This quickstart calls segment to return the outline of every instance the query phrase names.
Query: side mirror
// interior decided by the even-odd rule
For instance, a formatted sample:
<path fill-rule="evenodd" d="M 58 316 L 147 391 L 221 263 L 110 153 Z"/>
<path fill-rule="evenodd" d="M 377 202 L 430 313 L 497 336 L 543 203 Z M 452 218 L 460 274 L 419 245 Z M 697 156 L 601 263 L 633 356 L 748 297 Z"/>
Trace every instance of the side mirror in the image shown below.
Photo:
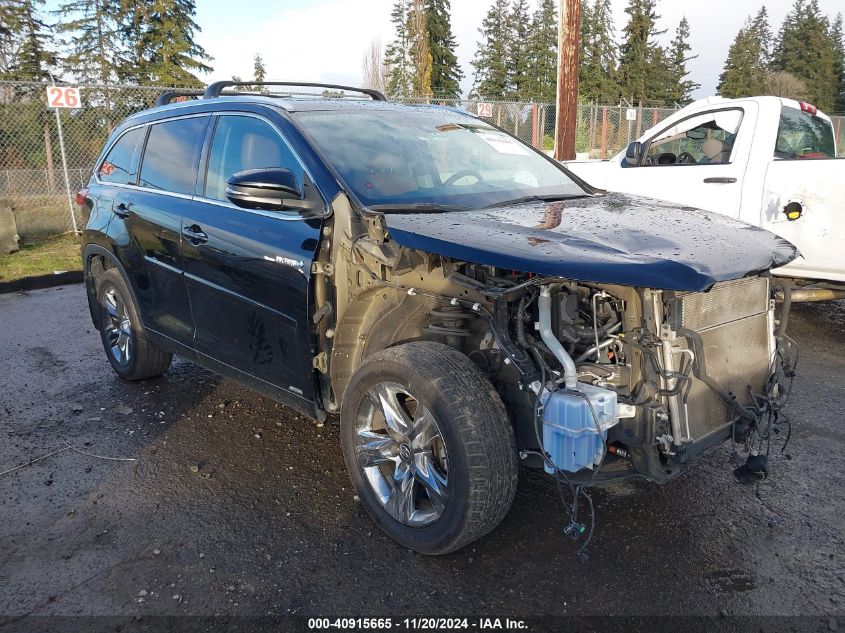
<path fill-rule="evenodd" d="M 634 141 L 628 145 L 625 155 L 626 161 L 629 165 L 639 165 L 643 148 L 642 142 Z"/>
<path fill-rule="evenodd" d="M 226 196 L 234 205 L 248 209 L 282 210 L 286 209 L 309 210 L 316 208 L 311 200 L 305 200 L 299 190 L 296 177 L 291 170 L 284 168 L 262 168 L 242 171 L 234 174 L 228 179 L 226 189 Z"/>

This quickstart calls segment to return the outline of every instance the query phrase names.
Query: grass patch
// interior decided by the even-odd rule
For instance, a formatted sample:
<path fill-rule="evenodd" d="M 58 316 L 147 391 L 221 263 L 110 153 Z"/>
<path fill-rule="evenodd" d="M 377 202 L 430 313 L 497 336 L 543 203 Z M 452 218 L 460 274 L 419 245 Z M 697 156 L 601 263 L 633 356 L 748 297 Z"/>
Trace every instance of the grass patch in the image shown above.
<path fill-rule="evenodd" d="M 0 282 L 6 282 L 37 275 L 51 274 L 56 271 L 66 271 L 81 270 L 80 238 L 70 233 L 27 244 L 21 244 L 21 250 L 11 255 L 0 254 Z"/>

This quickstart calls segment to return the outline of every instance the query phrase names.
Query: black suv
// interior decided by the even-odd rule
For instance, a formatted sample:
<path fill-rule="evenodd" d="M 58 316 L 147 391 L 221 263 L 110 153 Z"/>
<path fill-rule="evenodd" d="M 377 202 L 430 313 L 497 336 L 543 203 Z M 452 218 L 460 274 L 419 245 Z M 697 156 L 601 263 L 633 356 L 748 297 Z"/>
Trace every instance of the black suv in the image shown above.
<path fill-rule="evenodd" d="M 235 82 L 217 82 L 200 98 L 171 103 L 176 94 L 163 95 L 158 106 L 130 117 L 113 132 L 80 199 L 89 215 L 82 252 L 89 304 L 110 363 L 121 378 L 140 380 L 163 374 L 177 353 L 317 419 L 339 410 L 341 440 L 349 472 L 362 502 L 382 529 L 408 547 L 432 555 L 456 550 L 493 529 L 507 513 L 516 488 L 518 464 L 544 470 L 572 488 L 637 475 L 659 483 L 674 477 L 701 452 L 731 437 L 751 448 L 764 436 L 781 399 L 778 365 L 793 357 L 768 271 L 796 257 L 793 246 L 768 232 L 713 214 L 593 189 L 547 156 L 478 117 L 450 107 L 391 104 L 375 91 L 320 85 L 331 96 L 239 93 Z M 287 91 L 293 84 L 273 83 L 265 86 Z M 584 528 L 573 520 L 574 537 Z"/>

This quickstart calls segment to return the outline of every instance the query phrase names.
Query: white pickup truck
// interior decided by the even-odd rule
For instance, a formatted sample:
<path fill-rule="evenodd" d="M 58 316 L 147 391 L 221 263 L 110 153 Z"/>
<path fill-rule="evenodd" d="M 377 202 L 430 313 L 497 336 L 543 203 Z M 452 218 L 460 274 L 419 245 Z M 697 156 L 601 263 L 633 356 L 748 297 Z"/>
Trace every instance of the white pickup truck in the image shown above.
<path fill-rule="evenodd" d="M 845 159 L 836 159 L 836 143 L 830 118 L 811 105 L 777 97 L 730 99 L 711 97 L 685 107 L 646 132 L 615 157 L 602 161 L 567 162 L 566 167 L 589 183 L 601 189 L 648 196 L 724 214 L 771 231 L 794 243 L 804 256 L 773 272 L 795 281 L 794 301 L 845 298 Z"/>

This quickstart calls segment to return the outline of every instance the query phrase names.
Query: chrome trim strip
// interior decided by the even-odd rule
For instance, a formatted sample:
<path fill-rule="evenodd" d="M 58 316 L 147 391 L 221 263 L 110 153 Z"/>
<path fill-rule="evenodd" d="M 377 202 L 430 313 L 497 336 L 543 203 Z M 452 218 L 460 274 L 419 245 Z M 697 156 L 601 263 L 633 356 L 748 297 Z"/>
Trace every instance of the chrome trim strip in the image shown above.
<path fill-rule="evenodd" d="M 184 271 L 171 265 L 161 261 L 153 257 L 144 254 L 144 260 L 148 262 L 153 263 L 181 276 Z"/>
<path fill-rule="evenodd" d="M 155 189 L 138 185 L 111 183 L 102 183 L 104 186 L 115 187 L 123 189 L 131 190 L 149 193 L 153 193 L 166 196 L 189 200 L 194 200 L 195 196 L 167 191 L 165 190 Z"/>
<path fill-rule="evenodd" d="M 299 221 L 309 219 L 320 219 L 328 216 L 328 213 L 306 218 L 297 212 L 275 211 L 256 209 L 248 209 L 237 206 L 231 203 L 197 196 L 195 196 L 193 201 L 229 208 L 241 212 L 253 214 L 285 221 Z"/>
<path fill-rule="evenodd" d="M 202 203 L 213 204 L 246 212 L 287 221 L 296 221 L 308 219 L 321 219 L 331 215 L 331 207 L 323 197 L 322 192 L 318 192 L 324 207 L 324 212 L 305 219 L 298 213 L 287 215 L 282 212 L 276 212 L 260 210 L 244 209 L 228 202 L 210 199 L 202 195 L 188 195 L 137 185 L 106 182 L 101 181 L 98 176 L 97 165 L 95 165 L 93 176 L 98 185 L 111 186 L 131 190 L 152 193 L 196 201 Z M 215 111 L 164 118 L 132 126 L 123 131 L 119 137 L 114 140 L 102 154 L 105 158 L 118 141 L 131 130 L 173 120 L 192 118 L 203 116 L 246 116 L 259 119 L 265 122 L 276 132 L 304 172 L 314 184 L 314 176 L 304 163 L 299 155 L 275 124 L 265 116 L 250 112 L 228 111 Z M 140 182 L 140 170 L 138 176 Z"/>
<path fill-rule="evenodd" d="M 205 116 L 210 117 L 214 112 L 199 112 L 195 114 L 184 114 L 133 125 L 123 130 L 117 138 L 113 140 L 101 154 L 104 161 L 109 154 L 120 139 L 133 130 L 143 127 L 169 121 L 176 121 L 180 119 L 194 119 L 198 117 Z M 96 165 L 94 165 L 94 179 L 98 185 L 102 185 L 106 187 L 116 187 L 127 186 L 116 183 L 102 181 L 98 174 L 101 161 L 98 160 Z M 152 189 L 138 185 L 132 185 L 137 189 L 141 189 L 158 193 L 172 193 L 157 189 Z M 141 181 L 141 169 L 144 157 L 142 156 L 138 163 L 138 180 Z M 147 145 L 145 140 L 143 150 L 146 154 L 147 149 Z"/>

